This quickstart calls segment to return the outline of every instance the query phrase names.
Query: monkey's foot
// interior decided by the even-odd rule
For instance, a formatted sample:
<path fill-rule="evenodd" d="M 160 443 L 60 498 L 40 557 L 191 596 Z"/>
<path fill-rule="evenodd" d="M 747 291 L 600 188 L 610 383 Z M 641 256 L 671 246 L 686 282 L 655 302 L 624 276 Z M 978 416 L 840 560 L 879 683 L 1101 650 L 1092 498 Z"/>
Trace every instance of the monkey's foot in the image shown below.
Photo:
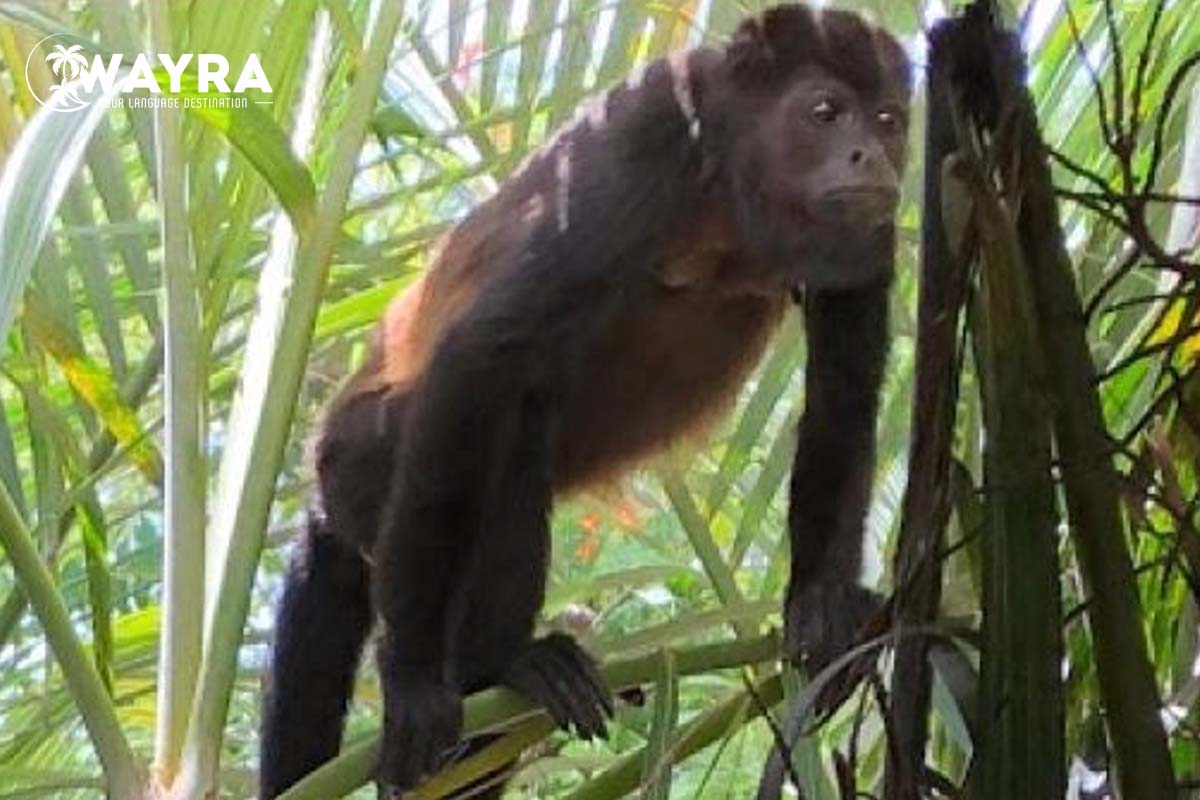
<path fill-rule="evenodd" d="M 429 679 L 405 677 L 391 682 L 384 681 L 384 711 L 383 736 L 377 778 L 383 797 L 400 797 L 424 778 L 437 772 L 448 759 L 460 738 L 462 723 L 462 700 L 459 694 L 449 687 Z"/>
<path fill-rule="evenodd" d="M 569 636 L 558 632 L 532 642 L 509 666 L 500 682 L 546 708 L 553 720 L 564 730 L 574 729 L 582 739 L 607 738 L 606 722 L 614 713 L 612 696 L 593 659 Z"/>
<path fill-rule="evenodd" d="M 786 649 L 788 656 L 808 670 L 810 677 L 814 677 L 870 634 L 873 622 L 882 622 L 883 602 L 879 595 L 854 583 L 828 580 L 818 580 L 789 595 L 785 614 L 786 630 Z M 846 664 L 838 676 L 830 678 L 830 685 L 821 695 L 818 705 L 827 708 L 837 705 L 876 661 L 873 652 Z"/>

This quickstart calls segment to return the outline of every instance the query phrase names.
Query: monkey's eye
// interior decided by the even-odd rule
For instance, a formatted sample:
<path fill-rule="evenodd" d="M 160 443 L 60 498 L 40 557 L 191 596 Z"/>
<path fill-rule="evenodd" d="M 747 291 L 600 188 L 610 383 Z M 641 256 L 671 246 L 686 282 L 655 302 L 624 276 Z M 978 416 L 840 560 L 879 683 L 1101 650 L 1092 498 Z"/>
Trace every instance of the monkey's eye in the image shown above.
<path fill-rule="evenodd" d="M 831 99 L 826 97 L 820 99 L 812 106 L 811 111 L 814 118 L 820 122 L 825 123 L 830 123 L 835 122 L 839 114 L 839 109 Z"/>
<path fill-rule="evenodd" d="M 900 127 L 902 122 L 900 114 L 890 109 L 882 109 L 877 112 L 877 120 L 883 127 L 894 130 Z"/>

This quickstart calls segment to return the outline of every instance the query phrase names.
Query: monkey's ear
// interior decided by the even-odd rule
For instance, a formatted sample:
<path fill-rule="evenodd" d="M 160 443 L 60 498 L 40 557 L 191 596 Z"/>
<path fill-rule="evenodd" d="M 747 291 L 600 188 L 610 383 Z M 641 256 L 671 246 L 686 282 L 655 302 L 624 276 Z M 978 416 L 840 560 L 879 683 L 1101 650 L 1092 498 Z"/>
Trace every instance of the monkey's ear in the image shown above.
<path fill-rule="evenodd" d="M 807 7 L 799 5 L 785 5 L 768 9 L 759 17 L 748 20 L 739 27 L 728 48 L 728 56 L 734 75 L 740 78 L 744 75 L 758 81 L 770 81 L 774 78 L 782 78 L 802 63 L 818 63 L 822 61 L 825 44 L 817 15 Z"/>
<path fill-rule="evenodd" d="M 764 81 L 771 73 L 775 65 L 775 54 L 763 28 L 758 19 L 749 19 L 741 24 L 735 33 L 726 49 L 726 59 L 731 73 L 737 81 L 750 83 Z"/>

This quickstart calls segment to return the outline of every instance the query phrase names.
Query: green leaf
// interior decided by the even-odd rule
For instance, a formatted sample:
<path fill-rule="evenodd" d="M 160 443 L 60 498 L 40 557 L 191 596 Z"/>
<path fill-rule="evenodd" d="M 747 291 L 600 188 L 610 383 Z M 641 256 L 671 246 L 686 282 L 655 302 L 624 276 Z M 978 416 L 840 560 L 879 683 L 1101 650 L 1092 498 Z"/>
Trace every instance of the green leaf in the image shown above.
<path fill-rule="evenodd" d="M 44 244 L 59 206 L 84 155 L 89 140 L 107 111 L 108 102 L 118 91 L 119 82 L 114 82 L 113 88 L 107 91 L 98 83 L 92 92 L 79 91 L 78 96 L 92 100 L 86 107 L 73 111 L 64 111 L 57 95 L 26 124 L 0 178 L 0 341 L 6 338 L 33 267 Z"/>
<path fill-rule="evenodd" d="M 673 736 L 679 713 L 679 679 L 674 652 L 667 648 L 662 654 L 654 685 L 654 703 L 652 727 L 648 739 L 642 774 L 642 800 L 669 800 L 671 787 L 671 764 L 670 755 Z"/>
<path fill-rule="evenodd" d="M 314 337 L 319 340 L 353 331 L 376 323 L 390 302 L 401 289 L 409 284 L 417 275 L 414 273 L 402 278 L 386 281 L 351 295 L 343 299 L 324 305 L 319 314 L 315 326 Z"/>
<path fill-rule="evenodd" d="M 243 108 L 211 108 L 200 105 L 188 105 L 185 110 L 222 134 L 236 150 L 244 156 L 267 182 L 291 218 L 296 231 L 303 232 L 310 230 L 315 213 L 316 197 L 315 187 L 309 171 L 294 153 L 287 137 L 271 116 L 256 105 L 249 105 Z M 180 97 L 201 99 L 207 96 L 189 89 L 186 77 L 181 86 Z M 158 78 L 163 84 L 165 74 Z"/>
<path fill-rule="evenodd" d="M 390 105 L 381 108 L 376 112 L 370 124 L 373 133 L 381 139 L 398 138 L 421 139 L 426 138 L 428 132 L 426 128 L 417 122 L 415 118 L 400 107 Z"/>
<path fill-rule="evenodd" d="M 73 388 L 96 413 L 117 442 L 129 448 L 129 455 L 140 471 L 152 485 L 157 485 L 162 479 L 162 461 L 158 452 L 134 411 L 122 399 L 112 376 L 91 359 L 80 344 L 54 318 L 45 308 L 35 292 L 31 294 L 26 304 L 26 319 L 28 335 L 54 359 Z"/>
<path fill-rule="evenodd" d="M 89 141 L 123 83 L 116 80 L 108 90 L 98 82 L 90 93 L 80 87 L 78 95 L 90 101 L 86 107 L 66 113 L 56 97 L 26 125 L 0 180 L 0 268 L 0 339 L 6 337 L 33 267 L 68 187 L 79 167 Z M 272 118 L 255 104 L 242 108 L 212 108 L 186 101 L 205 98 L 193 76 L 184 75 L 178 94 L 188 112 L 223 134 L 233 147 L 245 156 L 269 184 L 292 219 L 298 231 L 309 231 L 315 212 L 315 188 L 308 170 L 296 157 L 285 134 Z M 160 85 L 169 86 L 169 78 L 163 69 L 154 71 Z"/>

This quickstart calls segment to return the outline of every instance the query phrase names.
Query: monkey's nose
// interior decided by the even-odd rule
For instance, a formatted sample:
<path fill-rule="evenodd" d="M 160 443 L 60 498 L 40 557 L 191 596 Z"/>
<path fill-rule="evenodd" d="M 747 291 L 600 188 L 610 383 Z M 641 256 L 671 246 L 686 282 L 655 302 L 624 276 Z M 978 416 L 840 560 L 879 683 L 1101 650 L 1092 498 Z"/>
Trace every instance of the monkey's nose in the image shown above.
<path fill-rule="evenodd" d="M 882 176 L 884 173 L 893 171 L 890 165 L 887 153 L 878 142 L 860 142 L 851 145 L 848 157 L 850 167 L 860 171 L 864 171 Z"/>

